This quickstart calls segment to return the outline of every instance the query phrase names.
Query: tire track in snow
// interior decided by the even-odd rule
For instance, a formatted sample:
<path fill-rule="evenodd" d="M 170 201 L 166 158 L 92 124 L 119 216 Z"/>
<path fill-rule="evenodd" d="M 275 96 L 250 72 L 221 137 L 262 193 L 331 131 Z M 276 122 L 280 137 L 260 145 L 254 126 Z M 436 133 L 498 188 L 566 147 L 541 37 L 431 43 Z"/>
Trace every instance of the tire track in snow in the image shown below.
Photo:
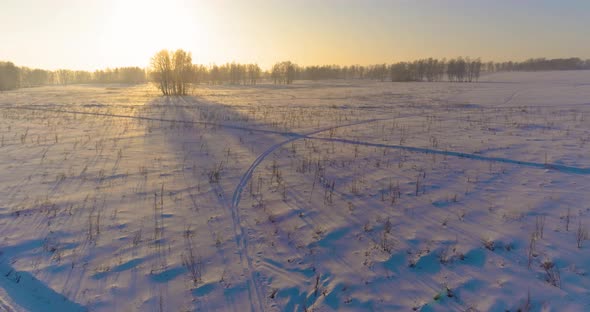
<path fill-rule="evenodd" d="M 520 89 L 518 90 L 517 90 L 510 95 L 504 100 L 503 105 L 505 105 L 510 104 L 517 95 L 527 89 Z"/>
<path fill-rule="evenodd" d="M 264 311 L 261 294 L 257 284 L 255 282 L 251 259 L 247 254 L 247 243 L 245 239 L 245 232 L 241 224 L 239 213 L 237 210 L 237 205 L 234 205 L 235 199 L 235 191 L 231 204 L 225 204 L 225 196 L 222 195 L 221 201 L 223 206 L 230 208 L 235 238 L 240 262 L 243 271 L 246 276 L 249 275 L 247 282 L 247 287 L 250 304 L 250 311 Z M 271 147 L 273 150 L 295 139 L 301 138 L 301 136 L 293 133 L 291 138 L 283 142 L 276 144 Z M 258 165 L 266 156 L 262 157 L 259 156 L 255 161 Z M 191 104 L 183 97 L 178 98 L 187 105 Z M 219 186 L 217 189 L 218 194 L 223 194 L 223 191 Z M 250 174 L 254 170 L 249 170 Z M 243 175 L 240 184 L 244 178 Z M 287 135 L 286 133 L 282 133 L 280 134 Z M 246 180 L 243 185 L 248 181 Z"/>
<path fill-rule="evenodd" d="M 231 204 L 227 204 L 223 190 L 219 185 L 213 187 L 220 196 L 219 200 L 224 207 L 229 207 L 230 209 L 232 220 L 232 224 L 236 242 L 240 264 L 242 265 L 242 269 L 245 276 L 249 276 L 247 280 L 247 288 L 250 304 L 250 311 L 264 311 L 260 291 L 257 285 L 254 281 L 254 276 L 251 259 L 247 254 L 247 243 L 245 243 L 245 238 L 244 229 L 241 225 L 239 213 L 235 207 L 234 209 L 235 191 Z M 300 136 L 292 133 L 293 137 L 282 143 L 285 144 L 295 139 L 300 138 Z M 178 98 L 187 105 L 192 105 L 183 96 Z M 275 149 L 281 146 L 279 144 L 272 145 Z M 263 160 L 259 157 L 255 160 L 259 163 Z"/>
<path fill-rule="evenodd" d="M 498 157 L 492 157 L 456 151 L 448 151 L 408 146 L 382 144 L 335 138 L 318 138 L 313 136 L 319 133 L 339 128 L 359 125 L 373 122 L 403 118 L 403 116 L 392 118 L 387 118 L 373 119 L 342 125 L 324 128 L 304 134 L 296 134 L 287 140 L 274 144 L 257 157 L 257 158 L 242 176 L 240 181 L 235 190 L 232 199 L 232 216 L 237 229 L 236 238 L 239 248 L 240 258 L 245 257 L 248 264 L 248 269 L 251 275 L 249 284 L 254 283 L 253 287 L 256 293 L 259 309 L 263 310 L 261 305 L 260 292 L 255 282 L 252 264 L 252 260 L 248 255 L 248 244 L 240 218 L 238 207 L 243 189 L 251 178 L 256 168 L 272 153 L 281 147 L 294 141 L 301 139 L 311 139 L 328 141 L 367 146 L 406 150 L 419 153 L 436 154 L 483 161 L 507 163 L 534 168 L 554 170 L 566 173 L 581 174 L 590 174 L 590 168 L 585 168 L 556 164 L 550 164 L 522 161 L 514 159 Z"/>
<path fill-rule="evenodd" d="M 256 298 L 250 298 L 251 304 L 251 309 L 255 311 L 253 299 L 257 300 L 258 311 L 264 311 L 259 288 L 255 280 L 254 272 L 252 264 L 252 259 L 248 254 L 248 242 L 246 234 L 239 215 L 238 207 L 243 189 L 251 178 L 255 170 L 268 156 L 281 147 L 294 141 L 306 138 L 312 138 L 313 135 L 339 128 L 353 126 L 375 122 L 400 118 L 399 116 L 394 118 L 381 118 L 365 120 L 346 124 L 327 127 L 304 134 L 295 134 L 287 140 L 274 144 L 258 156 L 242 176 L 233 194 L 231 205 L 231 211 L 235 229 L 236 229 L 236 240 L 241 261 L 245 258 L 250 276 L 248 283 L 248 288 L 254 290 Z"/>
<path fill-rule="evenodd" d="M 192 124 L 206 125 L 231 129 L 270 134 L 276 134 L 286 136 L 294 136 L 298 135 L 298 133 L 277 131 L 257 128 L 247 127 L 235 125 L 212 122 L 202 121 L 183 120 L 151 117 L 132 115 L 114 114 L 110 113 L 90 112 L 70 110 L 66 110 L 45 108 L 39 108 L 27 106 L 18 107 L 12 106 L 10 107 L 0 107 L 0 109 L 13 110 L 22 110 L 41 111 L 61 113 L 69 114 L 86 115 L 106 117 L 131 119 L 151 121 L 169 122 L 173 123 Z M 183 97 L 178 97 L 189 104 Z"/>
<path fill-rule="evenodd" d="M 590 168 L 578 167 L 552 163 L 543 163 L 517 160 L 509 158 L 485 156 L 477 154 L 454 151 L 440 150 L 428 148 L 417 147 L 385 144 L 366 142 L 340 138 L 323 138 L 308 136 L 304 138 L 340 143 L 393 149 L 405 150 L 413 152 L 428 154 L 435 154 L 483 161 L 504 163 L 540 169 L 544 169 L 557 171 L 565 173 L 578 174 L 585 175 L 590 174 Z"/>

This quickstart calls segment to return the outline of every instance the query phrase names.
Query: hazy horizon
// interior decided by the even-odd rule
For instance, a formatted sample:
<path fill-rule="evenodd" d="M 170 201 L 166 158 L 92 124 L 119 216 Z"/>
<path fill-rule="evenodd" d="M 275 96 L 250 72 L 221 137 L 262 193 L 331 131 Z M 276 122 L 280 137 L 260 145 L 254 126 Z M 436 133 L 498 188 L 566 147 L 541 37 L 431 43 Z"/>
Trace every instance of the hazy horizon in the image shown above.
<path fill-rule="evenodd" d="M 112 0 L 79 2 L 72 0 L 47 1 L 43 0 L 6 0 L 0 11 L 3 38 L 9 43 L 0 50 L 0 59 L 11 61 L 20 66 L 49 69 L 67 68 L 77 70 L 92 70 L 110 67 L 133 66 L 147 67 L 151 56 L 159 50 L 180 48 L 192 52 L 194 62 L 203 64 L 235 62 L 256 63 L 265 68 L 278 61 L 290 60 L 301 65 L 334 64 L 341 65 L 387 63 L 429 57 L 447 58 L 461 56 L 479 57 L 487 61 L 518 61 L 533 57 L 573 57 L 590 58 L 590 45 L 581 31 L 590 27 L 590 23 L 583 16 L 590 8 L 590 3 L 578 1 L 511 1 L 477 2 L 461 0 L 453 1 L 373 1 L 330 0 L 319 3 L 307 0 L 294 2 L 276 1 L 196 1 L 174 0 L 166 2 L 133 0 L 125 1 Z"/>
<path fill-rule="evenodd" d="M 590 101 L 589 0 L 0 0 L 0 255 L 0 311 L 255 311 L 586 311 L 590 305 Z"/>

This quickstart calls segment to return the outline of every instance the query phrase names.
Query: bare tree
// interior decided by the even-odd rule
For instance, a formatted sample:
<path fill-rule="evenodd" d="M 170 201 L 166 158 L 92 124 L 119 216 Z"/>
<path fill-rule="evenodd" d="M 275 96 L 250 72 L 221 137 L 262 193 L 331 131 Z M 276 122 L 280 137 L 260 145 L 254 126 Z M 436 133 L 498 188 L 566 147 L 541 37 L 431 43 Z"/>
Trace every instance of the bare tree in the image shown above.
<path fill-rule="evenodd" d="M 152 57 L 151 62 L 151 78 L 158 86 L 161 91 L 164 95 L 170 95 L 172 88 L 172 64 L 169 50 L 161 50 Z"/>
<path fill-rule="evenodd" d="M 19 71 L 17 67 L 13 63 L 9 62 L 0 62 L 0 91 L 15 89 L 19 87 Z"/>
<path fill-rule="evenodd" d="M 62 85 L 66 85 L 70 83 L 73 77 L 73 75 L 72 71 L 64 69 L 59 69 L 61 70 L 57 70 L 56 73 L 57 83 Z"/>
<path fill-rule="evenodd" d="M 252 85 L 256 85 L 257 81 L 260 77 L 261 70 L 259 66 L 256 64 L 249 64 L 247 65 L 248 79 L 248 84 Z"/>
<path fill-rule="evenodd" d="M 274 65 L 271 72 L 271 76 L 275 84 L 292 84 L 296 77 L 297 70 L 297 66 L 290 61 L 284 61 Z"/>
<path fill-rule="evenodd" d="M 164 95 L 185 95 L 187 91 L 187 85 L 192 80 L 193 68 L 191 54 L 180 49 L 172 53 L 167 50 L 162 50 L 152 57 L 151 62 L 151 75 L 152 81 L 156 83 Z"/>
<path fill-rule="evenodd" d="M 175 95 L 186 95 L 187 86 L 191 79 L 192 71 L 192 57 L 190 52 L 186 52 L 180 49 L 175 51 L 172 57 L 172 62 L 173 66 L 172 70 L 173 84 L 173 91 Z"/>

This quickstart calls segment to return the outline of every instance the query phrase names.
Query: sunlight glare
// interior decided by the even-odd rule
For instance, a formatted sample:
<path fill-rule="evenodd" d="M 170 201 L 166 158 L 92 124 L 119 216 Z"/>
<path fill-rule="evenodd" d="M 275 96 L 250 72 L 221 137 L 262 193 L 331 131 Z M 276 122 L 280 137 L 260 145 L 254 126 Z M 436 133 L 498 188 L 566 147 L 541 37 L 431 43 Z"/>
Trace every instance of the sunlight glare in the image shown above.
<path fill-rule="evenodd" d="M 102 33 L 99 38 L 103 55 L 121 54 L 127 63 L 131 64 L 138 59 L 146 60 L 154 52 L 164 48 L 171 49 L 186 48 L 187 42 L 202 42 L 208 40 L 208 31 L 201 18 L 195 16 L 194 10 L 189 16 L 186 0 L 171 0 L 164 2 L 153 0 L 127 0 L 113 2 L 112 13 L 106 21 Z M 204 7 L 199 4 L 199 11 L 203 11 Z"/>

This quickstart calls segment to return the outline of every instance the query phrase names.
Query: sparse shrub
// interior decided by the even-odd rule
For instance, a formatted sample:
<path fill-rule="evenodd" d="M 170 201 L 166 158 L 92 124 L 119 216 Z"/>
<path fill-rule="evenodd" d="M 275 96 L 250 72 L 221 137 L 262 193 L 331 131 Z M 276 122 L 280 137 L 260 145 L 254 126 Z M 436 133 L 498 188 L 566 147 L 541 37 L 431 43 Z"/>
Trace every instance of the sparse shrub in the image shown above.
<path fill-rule="evenodd" d="M 577 246 L 578 248 L 582 248 L 583 246 L 583 242 L 588 239 L 588 232 L 585 226 L 584 227 L 580 219 L 578 229 L 576 235 Z"/>
<path fill-rule="evenodd" d="M 551 261 L 547 260 L 542 263 L 541 266 L 545 271 L 546 275 L 546 281 L 553 286 L 560 288 L 561 286 L 561 282 L 560 273 L 559 269 L 557 265 Z"/>
<path fill-rule="evenodd" d="M 536 218 L 535 227 L 535 231 L 534 235 L 538 238 L 542 239 L 544 234 L 545 218 L 545 216 L 537 216 Z"/>
<path fill-rule="evenodd" d="M 394 244 L 393 241 L 388 238 L 388 236 L 387 232 L 383 232 L 380 238 L 380 244 L 379 244 L 382 250 L 387 253 L 391 253 L 393 249 Z"/>
<path fill-rule="evenodd" d="M 223 169 L 223 161 L 221 161 L 221 162 L 213 167 L 208 173 L 209 182 L 212 183 L 219 183 L 221 176 L 221 172 Z"/>
<path fill-rule="evenodd" d="M 384 225 L 384 232 L 388 234 L 391 232 L 392 228 L 392 224 L 389 217 L 388 217 L 385 222 Z"/>
<path fill-rule="evenodd" d="M 186 252 L 181 255 L 182 264 L 187 268 L 191 277 L 191 281 L 193 282 L 193 286 L 197 286 L 201 282 L 203 265 L 201 257 L 196 255 L 195 254 L 193 246 L 192 241 L 188 236 L 185 240 L 185 246 Z"/>
<path fill-rule="evenodd" d="M 494 251 L 496 246 L 495 246 L 495 241 L 489 238 L 485 238 L 487 239 L 482 239 L 483 246 L 487 249 L 491 251 Z"/>
<path fill-rule="evenodd" d="M 527 294 L 527 296 L 525 300 L 521 306 L 517 309 L 517 311 L 522 312 L 529 312 L 532 308 L 531 298 L 530 291 L 528 291 Z"/>

